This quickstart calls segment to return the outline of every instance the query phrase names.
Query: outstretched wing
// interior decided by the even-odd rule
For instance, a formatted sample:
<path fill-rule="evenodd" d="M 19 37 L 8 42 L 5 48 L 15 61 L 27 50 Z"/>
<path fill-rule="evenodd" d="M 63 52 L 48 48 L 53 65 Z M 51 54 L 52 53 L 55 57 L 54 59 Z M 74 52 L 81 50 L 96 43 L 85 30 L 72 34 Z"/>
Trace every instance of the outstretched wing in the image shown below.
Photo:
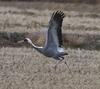
<path fill-rule="evenodd" d="M 63 45 L 62 38 L 62 29 L 61 31 L 63 19 L 65 16 L 65 14 L 61 11 L 57 11 L 53 13 L 50 21 L 49 24 L 48 33 L 47 31 L 46 45 L 44 46 L 49 47 L 55 47 L 53 48 L 57 47 L 61 47 Z"/>

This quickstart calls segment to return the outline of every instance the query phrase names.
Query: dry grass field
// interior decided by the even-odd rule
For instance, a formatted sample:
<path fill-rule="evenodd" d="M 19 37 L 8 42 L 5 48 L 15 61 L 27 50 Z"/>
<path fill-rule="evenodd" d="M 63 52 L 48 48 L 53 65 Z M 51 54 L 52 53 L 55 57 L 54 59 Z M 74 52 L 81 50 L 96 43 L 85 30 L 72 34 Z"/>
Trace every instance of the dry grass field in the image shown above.
<path fill-rule="evenodd" d="M 59 65 L 56 71 L 55 72 L 54 66 L 56 62 L 56 61 L 50 58 L 47 58 L 33 50 L 29 48 L 1 48 L 0 51 L 0 89 L 99 89 L 100 87 L 100 52 L 98 51 L 89 51 L 77 49 L 78 50 L 68 49 L 67 50 L 68 54 L 69 52 L 69 56 L 66 56 L 65 59 L 68 63 L 73 75 L 73 78 L 70 73 L 66 67 L 63 62 Z"/>
<path fill-rule="evenodd" d="M 66 62 L 67 61 L 70 68 L 72 72 L 73 76 L 72 77 L 66 65 L 63 62 L 59 65 L 56 71 L 54 69 L 54 65 L 55 65 L 57 61 L 52 59 L 53 58 L 48 58 L 39 53 L 30 47 L 19 47 L 21 48 L 13 47 L 0 47 L 0 89 L 99 89 L 100 87 L 100 52 L 99 50 L 95 50 L 75 49 L 67 48 L 66 51 L 69 55 L 65 57 Z M 26 33 L 24 32 L 34 33 L 34 31 L 41 31 L 48 26 L 48 22 L 53 11 L 59 9 L 61 7 L 63 7 L 63 10 L 66 15 L 66 18 L 64 19 L 63 28 L 63 33 L 68 33 L 75 34 L 79 33 L 80 34 L 87 34 L 100 35 L 100 15 L 99 6 L 95 6 L 94 8 L 90 5 L 86 5 L 87 9 L 83 8 L 85 7 L 84 5 L 80 5 L 76 8 L 74 4 L 70 4 L 64 7 L 62 4 L 56 4 L 56 6 L 59 5 L 59 8 L 58 7 L 50 8 L 50 6 L 48 6 L 47 10 L 46 7 L 38 8 L 35 6 L 28 8 L 25 3 L 21 6 L 19 3 L 20 8 L 16 6 L 5 3 L 1 4 L 0 9 L 0 32 L 13 32 Z M 38 42 L 40 42 L 44 39 L 41 36 L 41 39 L 38 39 Z M 80 40 L 82 42 L 86 39 L 80 38 L 81 39 L 76 40 L 76 41 Z M 87 42 L 91 39 L 89 39 L 85 42 Z M 66 9 L 67 7 L 68 6 L 68 10 Z"/>

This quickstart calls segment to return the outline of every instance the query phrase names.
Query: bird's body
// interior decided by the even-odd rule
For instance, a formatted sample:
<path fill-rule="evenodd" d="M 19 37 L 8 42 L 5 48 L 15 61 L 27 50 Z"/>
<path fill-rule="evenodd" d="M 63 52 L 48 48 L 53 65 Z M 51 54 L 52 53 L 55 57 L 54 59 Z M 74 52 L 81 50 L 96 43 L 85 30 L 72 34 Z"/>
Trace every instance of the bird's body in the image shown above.
<path fill-rule="evenodd" d="M 47 34 L 46 39 L 46 41 L 44 47 L 41 47 L 35 46 L 29 38 L 25 38 L 24 42 L 25 41 L 26 41 L 31 44 L 33 48 L 37 50 L 39 52 L 48 57 L 51 57 L 57 60 L 63 61 L 61 60 L 63 60 L 65 55 L 69 55 L 64 51 L 64 48 L 62 48 L 63 44 L 62 35 L 62 25 L 63 19 L 65 16 L 65 14 L 61 11 L 57 11 L 53 13 L 50 20 L 47 33 L 46 36 Z"/>
<path fill-rule="evenodd" d="M 62 48 L 55 49 L 54 47 L 55 50 L 52 50 L 52 48 L 47 48 L 49 49 L 43 49 L 43 54 L 48 57 L 52 57 L 56 59 L 56 58 L 61 56 L 62 55 L 63 57 L 64 49 Z"/>
<path fill-rule="evenodd" d="M 48 57 L 52 57 L 58 60 L 59 60 L 59 57 L 61 57 L 65 55 L 67 55 L 67 53 L 65 53 L 63 48 L 59 47 L 57 48 L 51 47 L 45 48 L 47 47 L 39 47 L 35 46 L 29 38 L 25 38 L 25 40 L 29 42 L 32 46 L 32 47 L 38 51 L 39 52 Z"/>

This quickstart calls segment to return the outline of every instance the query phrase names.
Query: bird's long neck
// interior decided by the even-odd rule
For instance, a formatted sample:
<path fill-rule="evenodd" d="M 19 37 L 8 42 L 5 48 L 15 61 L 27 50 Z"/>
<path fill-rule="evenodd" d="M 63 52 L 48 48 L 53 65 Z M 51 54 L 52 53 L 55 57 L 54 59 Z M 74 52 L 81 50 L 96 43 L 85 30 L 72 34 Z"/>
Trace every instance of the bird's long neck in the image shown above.
<path fill-rule="evenodd" d="M 28 43 L 31 44 L 33 48 L 42 53 L 43 49 L 43 47 L 40 47 L 33 44 L 32 41 Z"/>

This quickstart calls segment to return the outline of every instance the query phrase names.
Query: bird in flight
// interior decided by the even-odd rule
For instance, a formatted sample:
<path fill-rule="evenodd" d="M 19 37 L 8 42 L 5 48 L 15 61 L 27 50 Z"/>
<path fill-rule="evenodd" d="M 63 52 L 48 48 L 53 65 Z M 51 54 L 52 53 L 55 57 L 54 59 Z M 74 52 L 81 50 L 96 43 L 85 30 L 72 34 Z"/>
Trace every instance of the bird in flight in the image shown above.
<path fill-rule="evenodd" d="M 38 51 L 39 52 L 48 57 L 51 57 L 55 59 L 56 60 L 58 60 L 58 62 L 55 66 L 55 69 L 59 63 L 63 60 L 64 60 L 64 56 L 69 54 L 67 53 L 66 53 L 63 47 L 61 46 L 63 46 L 62 33 L 62 25 L 63 19 L 65 16 L 65 14 L 61 11 L 56 11 L 55 13 L 54 11 L 49 22 L 49 24 L 46 36 L 46 41 L 44 47 L 39 47 L 33 44 L 31 40 L 29 38 L 25 38 L 24 41 L 27 42 L 32 45 L 32 47 Z M 66 61 L 64 63 L 66 64 L 68 68 L 69 68 Z"/>

